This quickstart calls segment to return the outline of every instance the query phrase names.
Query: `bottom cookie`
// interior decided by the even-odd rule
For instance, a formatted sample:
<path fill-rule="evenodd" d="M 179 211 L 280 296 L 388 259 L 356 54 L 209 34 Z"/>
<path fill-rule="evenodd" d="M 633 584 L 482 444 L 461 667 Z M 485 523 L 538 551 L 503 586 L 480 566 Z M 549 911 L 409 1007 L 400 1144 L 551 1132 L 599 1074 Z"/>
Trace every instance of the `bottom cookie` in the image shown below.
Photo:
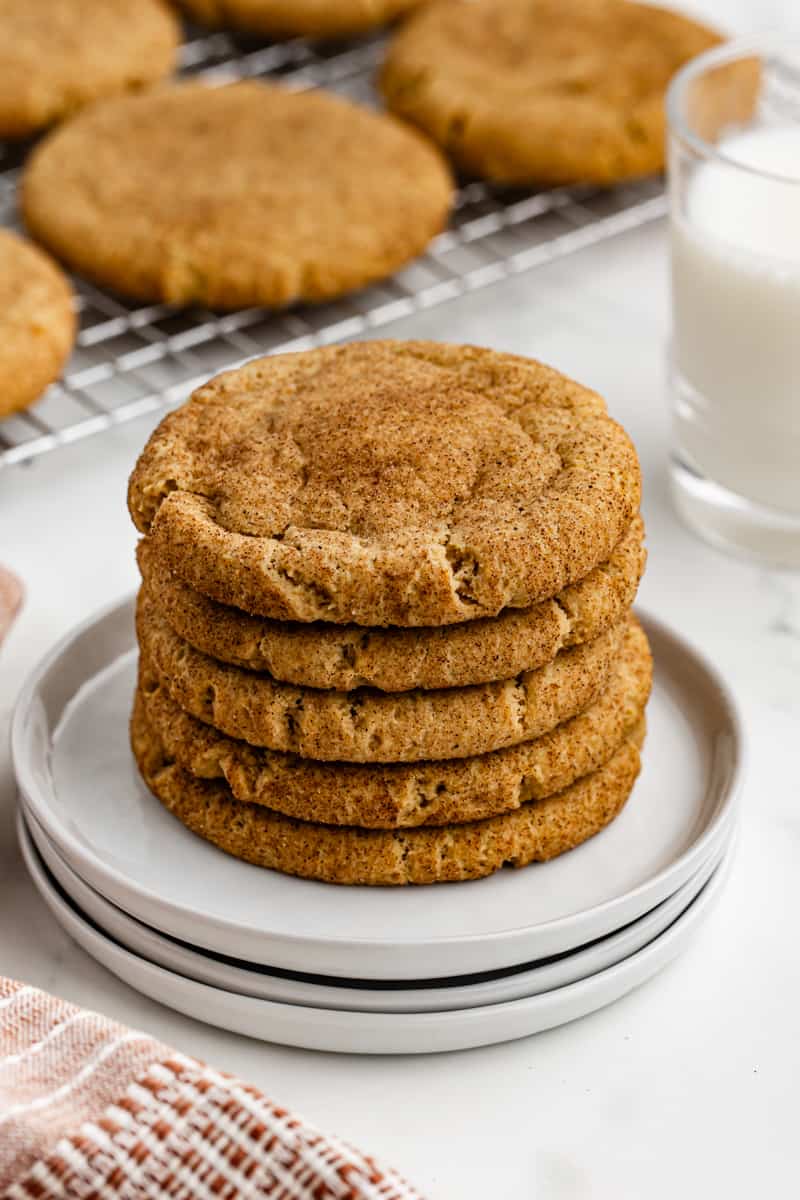
<path fill-rule="evenodd" d="M 574 848 L 604 828 L 623 809 L 640 769 L 639 749 L 644 738 L 644 720 L 632 732 L 612 758 L 601 768 L 552 797 L 526 804 L 511 813 L 465 824 L 408 830 L 366 830 L 353 827 L 334 827 L 295 820 L 259 806 L 236 801 L 226 784 L 198 779 L 172 761 L 148 723 L 140 697 L 136 697 L 131 724 L 131 744 L 140 771 L 149 789 L 187 828 L 228 853 L 250 863 L 292 875 L 339 884 L 385 886 L 460 881 L 484 877 L 507 865 L 521 867 L 535 861 L 546 861 Z"/>

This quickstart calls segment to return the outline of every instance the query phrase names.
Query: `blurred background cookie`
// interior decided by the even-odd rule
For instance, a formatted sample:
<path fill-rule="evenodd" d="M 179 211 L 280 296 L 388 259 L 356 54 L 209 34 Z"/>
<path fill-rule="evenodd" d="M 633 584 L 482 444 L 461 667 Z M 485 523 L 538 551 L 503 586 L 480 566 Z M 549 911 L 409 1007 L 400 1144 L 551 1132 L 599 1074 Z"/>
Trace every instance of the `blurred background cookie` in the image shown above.
<path fill-rule="evenodd" d="M 23 211 L 30 230 L 60 258 L 92 280 L 135 298 L 226 309 L 332 298 L 389 275 L 422 252 L 447 221 L 453 191 L 449 171 L 437 149 L 401 123 L 322 91 L 295 93 L 281 86 L 252 82 L 214 88 L 196 84 L 164 88 L 146 95 L 118 98 L 97 105 L 48 137 L 30 158 L 23 182 Z"/>
<path fill-rule="evenodd" d="M 360 33 L 390 21 L 418 6 L 424 0 L 179 0 L 185 10 L 194 20 L 216 27 L 231 27 L 275 37 L 301 35 L 315 37 L 338 37 Z"/>
<path fill-rule="evenodd" d="M 559 185 L 580 182 L 608 184 L 660 171 L 664 164 L 664 92 L 671 77 L 683 63 L 721 40 L 716 33 L 674 12 L 625 0 L 438 0 L 413 16 L 392 41 L 380 80 L 388 108 L 426 131 L 464 170 L 503 183 Z"/>
<path fill-rule="evenodd" d="M 109 0 L 0 0 L 0 137 L 25 137 L 67 116 L 100 97 L 144 87 L 167 75 L 174 66 L 181 31 L 175 18 L 162 0 Z"/>
<path fill-rule="evenodd" d="M 65 276 L 47 256 L 24 239 L 0 228 L 0 419 L 33 403 L 50 383 L 57 378 L 74 342 L 76 321 L 71 287 Z"/>
<path fill-rule="evenodd" d="M 22 599 L 22 588 L 17 578 L 5 568 L 0 565 L 0 645 L 8 632 L 20 607 Z"/>

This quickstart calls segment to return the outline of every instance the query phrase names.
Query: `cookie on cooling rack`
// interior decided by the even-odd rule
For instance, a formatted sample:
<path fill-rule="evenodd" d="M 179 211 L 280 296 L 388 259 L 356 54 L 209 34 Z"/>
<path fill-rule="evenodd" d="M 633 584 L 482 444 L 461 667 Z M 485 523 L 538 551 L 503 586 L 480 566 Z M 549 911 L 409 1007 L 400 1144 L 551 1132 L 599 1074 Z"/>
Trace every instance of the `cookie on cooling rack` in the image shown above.
<path fill-rule="evenodd" d="M 166 4 L 159 0 L 60 0 L 56 4 L 39 0 L 0 0 L 0 137 L 24 137 L 66 117 L 100 97 L 145 87 L 167 75 L 173 69 L 180 38 L 179 25 Z"/>
<path fill-rule="evenodd" d="M 427 132 L 466 171 L 503 183 L 556 185 L 583 182 L 608 184 L 657 172 L 664 167 L 664 92 L 671 77 L 684 62 L 721 41 L 715 32 L 674 12 L 629 0 L 438 0 L 411 17 L 393 40 L 381 76 L 381 88 L 390 109 Z"/>
<path fill-rule="evenodd" d="M 298 93 L 277 85 L 249 81 L 222 87 L 189 84 L 99 103 L 50 135 L 34 152 L 23 177 L 23 212 L 30 230 L 59 257 L 93 280 L 134 298 L 225 309 L 330 299 L 389 275 L 421 253 L 447 220 L 453 189 L 450 173 L 436 148 L 402 123 L 321 91 Z"/>
<path fill-rule="evenodd" d="M 419 5 L 424 0 L 179 0 L 183 8 L 194 19 L 209 26 L 235 28 L 274 37 L 295 36 L 334 38 L 361 33 L 396 19 Z"/>
<path fill-rule="evenodd" d="M 7 230 L 0 229 L 0 419 L 29 406 L 59 374 L 74 342 L 76 324 L 72 291 L 67 279 L 54 263 L 34 245 Z"/>

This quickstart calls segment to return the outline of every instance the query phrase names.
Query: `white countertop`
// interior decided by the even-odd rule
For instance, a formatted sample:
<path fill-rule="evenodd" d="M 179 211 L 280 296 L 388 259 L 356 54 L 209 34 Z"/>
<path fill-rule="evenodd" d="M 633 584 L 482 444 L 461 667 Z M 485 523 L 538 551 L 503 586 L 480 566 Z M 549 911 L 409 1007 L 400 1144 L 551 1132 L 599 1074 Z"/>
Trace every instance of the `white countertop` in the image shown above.
<path fill-rule="evenodd" d="M 135 585 L 134 534 L 125 509 L 125 479 L 154 421 L 139 422 L 0 474 L 0 560 L 17 571 L 29 588 L 25 610 L 0 655 L 0 970 L 127 1022 L 261 1086 L 272 1097 L 398 1168 L 431 1200 L 674 1200 L 675 1196 L 795 1195 L 800 1159 L 797 1130 L 800 1060 L 800 797 L 797 780 L 800 719 L 800 575 L 767 571 L 718 554 L 682 529 L 669 506 L 666 477 L 668 426 L 664 358 L 668 323 L 664 229 L 655 225 L 392 327 L 391 334 L 478 342 L 543 358 L 602 392 L 637 444 L 645 476 L 644 506 L 650 556 L 639 602 L 706 650 L 729 679 L 743 707 L 751 751 L 739 851 L 727 892 L 688 952 L 656 979 L 609 1009 L 549 1033 L 494 1048 L 422 1058 L 360 1058 L 312 1053 L 262 1044 L 201 1025 L 144 999 L 97 965 L 62 933 L 26 878 L 13 835 L 14 785 L 6 748 L 8 717 L 25 674 L 48 646 L 80 618 Z M 790 3 L 707 0 L 692 7 L 740 28 L 790 17 Z"/>

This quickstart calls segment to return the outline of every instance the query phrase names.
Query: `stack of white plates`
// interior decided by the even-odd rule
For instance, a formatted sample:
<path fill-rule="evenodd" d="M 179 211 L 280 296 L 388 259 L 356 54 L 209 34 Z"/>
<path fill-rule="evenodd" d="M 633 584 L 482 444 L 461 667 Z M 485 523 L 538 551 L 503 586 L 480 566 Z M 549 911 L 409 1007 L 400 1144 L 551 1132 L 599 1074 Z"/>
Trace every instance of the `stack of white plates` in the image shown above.
<path fill-rule="evenodd" d="M 730 857 L 743 750 L 740 725 L 732 698 L 712 667 L 673 633 L 641 614 L 657 664 L 643 771 L 624 813 L 597 837 L 559 859 L 475 882 L 395 889 L 344 888 L 282 876 L 235 860 L 190 834 L 161 807 L 139 781 L 126 741 L 135 670 L 132 600 L 89 621 L 55 647 L 27 683 L 14 718 L 13 753 L 21 793 L 20 842 L 32 879 L 57 920 L 86 951 L 139 991 L 197 1019 L 261 1039 L 310 1048 L 361 1053 L 406 1053 L 454 1050 L 517 1038 L 572 1020 L 608 1004 L 648 979 L 682 951 L 711 910 L 723 886 Z"/>

